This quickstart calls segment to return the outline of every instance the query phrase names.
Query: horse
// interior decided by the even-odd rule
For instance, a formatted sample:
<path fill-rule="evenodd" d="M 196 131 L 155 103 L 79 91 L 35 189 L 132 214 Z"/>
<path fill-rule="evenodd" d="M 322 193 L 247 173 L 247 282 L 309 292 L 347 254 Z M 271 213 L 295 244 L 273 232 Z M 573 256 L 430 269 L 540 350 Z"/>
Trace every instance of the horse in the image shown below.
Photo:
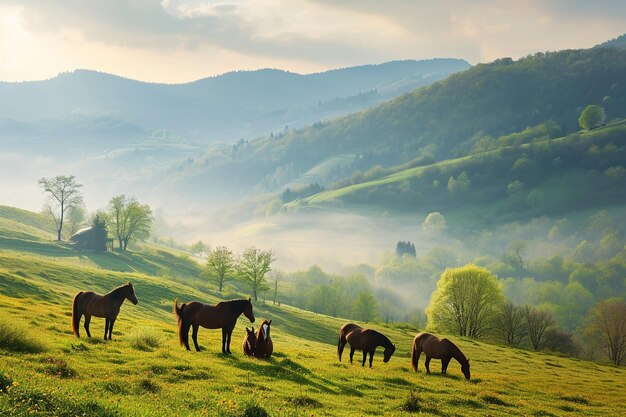
<path fill-rule="evenodd" d="M 174 313 L 178 322 L 178 331 L 180 344 L 185 346 L 187 350 L 190 350 L 188 338 L 189 328 L 193 327 L 192 336 L 196 351 L 201 351 L 197 341 L 198 330 L 200 326 L 210 329 L 222 328 L 222 352 L 226 354 L 231 354 L 230 348 L 231 336 L 237 320 L 242 313 L 253 323 L 255 321 L 251 299 L 239 299 L 221 302 L 214 305 L 209 305 L 198 302 L 183 303 L 179 308 L 177 298 L 174 304 Z"/>
<path fill-rule="evenodd" d="M 243 353 L 247 356 L 254 356 L 255 352 L 256 344 L 256 336 L 253 326 L 249 329 L 246 326 L 246 335 L 244 339 L 242 347 L 243 349 Z"/>
<path fill-rule="evenodd" d="M 255 356 L 258 358 L 269 358 L 273 352 L 273 344 L 270 333 L 271 320 L 263 320 L 257 332 L 256 337 Z"/>
<path fill-rule="evenodd" d="M 417 371 L 419 358 L 423 351 L 426 356 L 425 367 L 428 374 L 430 374 L 429 364 L 431 359 L 441 359 L 442 363 L 442 374 L 446 374 L 448 365 L 452 357 L 461 364 L 461 370 L 466 379 L 470 380 L 470 365 L 469 361 L 461 351 L 454 343 L 447 339 L 441 339 L 429 333 L 423 332 L 415 335 L 411 357 L 411 361 L 414 371 Z"/>
<path fill-rule="evenodd" d="M 355 350 L 363 350 L 362 366 L 365 366 L 367 355 L 369 352 L 369 366 L 371 369 L 374 354 L 377 347 L 380 346 L 384 347 L 384 357 L 383 361 L 387 363 L 395 351 L 395 345 L 384 335 L 372 329 L 365 329 L 353 323 L 347 323 L 339 330 L 338 353 L 339 361 L 341 361 L 343 351 L 346 343 L 349 343 L 351 348 L 350 355 L 350 363 L 352 363 Z"/>
<path fill-rule="evenodd" d="M 124 285 L 118 287 L 103 296 L 90 291 L 82 292 L 78 292 L 74 298 L 72 306 L 72 331 L 78 337 L 80 337 L 80 322 L 83 315 L 85 316 L 84 327 L 88 337 L 91 337 L 89 328 L 91 317 L 102 317 L 106 318 L 105 325 L 104 340 L 111 340 L 113 325 L 120 311 L 120 307 L 126 298 L 135 305 L 139 302 L 135 295 L 133 285 L 129 282 Z"/>

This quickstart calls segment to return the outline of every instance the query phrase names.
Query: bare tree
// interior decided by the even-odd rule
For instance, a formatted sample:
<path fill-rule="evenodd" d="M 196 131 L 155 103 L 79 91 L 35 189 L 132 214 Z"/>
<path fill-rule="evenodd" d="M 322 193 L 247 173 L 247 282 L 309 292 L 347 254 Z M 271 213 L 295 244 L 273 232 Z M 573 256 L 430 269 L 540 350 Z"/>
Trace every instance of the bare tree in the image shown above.
<path fill-rule="evenodd" d="M 222 292 L 223 286 L 227 279 L 231 278 L 231 275 L 234 270 L 234 258 L 232 250 L 231 250 L 224 246 L 219 246 L 209 252 L 206 265 L 205 273 L 207 277 L 215 282 L 218 286 L 218 291 Z"/>
<path fill-rule="evenodd" d="M 548 333 L 549 328 L 553 325 L 554 321 L 550 313 L 549 313 L 527 305 L 523 307 L 524 315 L 528 337 L 534 350 L 537 351 L 541 349 L 545 343 Z"/>
<path fill-rule="evenodd" d="M 39 186 L 47 193 L 49 194 L 47 207 L 49 212 L 53 218 L 55 222 L 57 234 L 57 240 L 61 241 L 63 227 L 66 211 L 72 207 L 83 205 L 83 198 L 80 192 L 81 184 L 77 183 L 74 176 L 66 176 L 60 175 L 50 179 L 43 177 L 38 181 Z"/>
<path fill-rule="evenodd" d="M 618 299 L 609 299 L 601 302 L 592 308 L 591 313 L 591 326 L 601 337 L 609 358 L 614 365 L 618 366 L 622 364 L 626 361 L 626 303 Z"/>
<path fill-rule="evenodd" d="M 523 309 L 515 305 L 509 300 L 501 305 L 500 312 L 494 319 L 494 331 L 500 336 L 504 343 L 510 346 L 518 346 L 526 335 L 526 326 L 524 313 Z"/>
<path fill-rule="evenodd" d="M 520 240 L 516 240 L 511 242 L 507 248 L 505 255 L 505 260 L 512 266 L 516 269 L 519 279 L 523 276 L 525 266 L 525 262 L 524 257 L 526 256 L 527 248 L 527 243 Z"/>
<path fill-rule="evenodd" d="M 245 250 L 237 266 L 238 277 L 251 288 L 255 302 L 258 300 L 258 293 L 266 289 L 266 275 L 271 269 L 271 265 L 276 259 L 272 251 L 266 251 L 253 247 Z"/>
<path fill-rule="evenodd" d="M 278 290 L 279 282 L 281 282 L 282 281 L 284 277 L 282 272 L 276 271 L 271 271 L 270 274 L 270 279 L 273 284 L 273 303 L 275 306 L 277 299 Z"/>

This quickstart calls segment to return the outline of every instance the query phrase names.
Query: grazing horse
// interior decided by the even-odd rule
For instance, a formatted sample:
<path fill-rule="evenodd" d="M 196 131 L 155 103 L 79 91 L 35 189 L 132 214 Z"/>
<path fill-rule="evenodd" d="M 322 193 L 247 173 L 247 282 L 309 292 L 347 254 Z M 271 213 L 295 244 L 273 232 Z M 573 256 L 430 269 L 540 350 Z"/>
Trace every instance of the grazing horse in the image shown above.
<path fill-rule="evenodd" d="M 258 330 L 256 335 L 256 339 L 255 356 L 262 359 L 270 357 L 273 352 L 273 344 L 270 333 L 271 320 L 263 320 Z"/>
<path fill-rule="evenodd" d="M 254 356 L 256 344 L 256 337 L 253 326 L 249 330 L 246 326 L 246 335 L 244 339 L 242 347 L 243 351 L 246 356 Z"/>
<path fill-rule="evenodd" d="M 77 293 L 73 300 L 72 311 L 72 329 L 74 334 L 80 338 L 80 322 L 83 315 L 85 316 L 84 327 L 88 337 L 91 337 L 89 328 L 91 317 L 104 317 L 106 320 L 105 325 L 104 340 L 111 339 L 113 326 L 121 306 L 125 299 L 127 299 L 136 305 L 138 301 L 135 295 L 133 285 L 130 282 L 117 288 L 104 295 L 99 295 L 90 291 Z"/>
<path fill-rule="evenodd" d="M 423 332 L 415 335 L 411 357 L 411 361 L 414 371 L 417 371 L 419 358 L 423 351 L 426 356 L 425 366 L 427 373 L 430 373 L 429 365 L 432 358 L 437 359 L 441 359 L 442 363 L 442 374 L 446 374 L 448 365 L 452 357 L 461 364 L 461 370 L 466 379 L 470 380 L 470 366 L 469 361 L 454 343 L 447 339 L 441 339 L 429 333 Z"/>
<path fill-rule="evenodd" d="M 197 352 L 201 350 L 197 342 L 198 330 L 200 326 L 210 329 L 222 328 L 222 352 L 230 354 L 230 348 L 231 336 L 237 320 L 239 316 L 243 313 L 251 322 L 255 321 L 251 299 L 249 298 L 220 302 L 215 305 L 209 305 L 198 302 L 183 303 L 179 308 L 176 298 L 174 305 L 174 313 L 177 318 L 179 338 L 180 344 L 185 346 L 187 350 L 190 350 L 188 338 L 189 329 L 192 327 L 192 338 Z"/>
<path fill-rule="evenodd" d="M 362 366 L 365 365 L 367 355 L 369 352 L 369 366 L 372 367 L 372 363 L 376 348 L 380 346 L 384 347 L 384 357 L 383 361 L 387 363 L 395 351 L 395 345 L 384 335 L 374 330 L 368 329 L 364 329 L 353 323 L 348 323 L 342 327 L 339 334 L 338 349 L 338 356 L 340 361 L 346 343 L 349 343 L 351 348 L 350 355 L 350 363 L 352 363 L 355 350 L 363 350 L 363 355 Z"/>

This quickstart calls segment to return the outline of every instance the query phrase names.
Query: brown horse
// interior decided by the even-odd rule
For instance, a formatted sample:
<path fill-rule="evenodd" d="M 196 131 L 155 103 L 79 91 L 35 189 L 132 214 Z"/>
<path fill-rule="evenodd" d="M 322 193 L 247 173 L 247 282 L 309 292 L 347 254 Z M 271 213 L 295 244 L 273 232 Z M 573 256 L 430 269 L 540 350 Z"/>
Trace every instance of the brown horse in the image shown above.
<path fill-rule="evenodd" d="M 187 350 L 190 350 L 188 338 L 189 328 L 193 327 L 192 338 L 197 352 L 201 350 L 197 342 L 198 330 L 200 326 L 210 329 L 222 328 L 222 352 L 230 354 L 230 348 L 231 336 L 237 320 L 239 316 L 243 313 L 251 322 L 255 321 L 251 299 L 249 298 L 220 302 L 215 305 L 209 305 L 197 302 L 184 303 L 179 307 L 175 299 L 174 312 L 177 318 L 180 344 L 185 346 Z"/>
<path fill-rule="evenodd" d="M 383 361 L 387 363 L 395 351 L 395 345 L 384 335 L 374 330 L 368 329 L 364 329 L 353 323 L 348 323 L 342 327 L 339 334 L 338 349 L 338 356 L 340 361 L 346 343 L 349 343 L 351 348 L 350 355 L 350 363 L 352 363 L 355 350 L 363 350 L 363 355 L 362 366 L 365 365 L 367 355 L 369 352 L 369 366 L 372 367 L 372 363 L 376 348 L 380 346 L 384 347 L 384 357 Z"/>
<path fill-rule="evenodd" d="M 256 337 L 255 356 L 258 358 L 269 358 L 273 352 L 273 344 L 270 333 L 271 320 L 263 320 L 257 332 Z"/>
<path fill-rule="evenodd" d="M 255 346 L 256 348 L 256 336 L 252 325 L 251 329 L 246 328 L 246 335 L 244 339 L 242 347 L 243 349 L 243 353 L 247 356 L 254 356 Z"/>
<path fill-rule="evenodd" d="M 425 366 L 427 373 L 430 373 L 429 365 L 432 358 L 437 359 L 441 359 L 442 363 L 442 374 L 446 374 L 447 368 L 451 358 L 456 359 L 461 365 L 461 370 L 466 379 L 470 380 L 470 366 L 469 361 L 454 343 L 447 339 L 441 339 L 429 333 L 423 332 L 415 336 L 412 350 L 411 359 L 413 369 L 417 372 L 419 357 L 423 351 L 426 356 Z"/>
<path fill-rule="evenodd" d="M 77 293 L 73 300 L 72 311 L 72 329 L 74 334 L 80 338 L 80 322 L 83 315 L 85 316 L 84 327 L 88 337 L 91 337 L 89 328 L 91 317 L 104 317 L 106 320 L 105 325 L 104 340 L 111 339 L 113 326 L 121 306 L 126 298 L 136 305 L 138 301 L 135 295 L 133 285 L 130 282 L 117 288 L 104 295 L 99 295 L 90 291 Z"/>

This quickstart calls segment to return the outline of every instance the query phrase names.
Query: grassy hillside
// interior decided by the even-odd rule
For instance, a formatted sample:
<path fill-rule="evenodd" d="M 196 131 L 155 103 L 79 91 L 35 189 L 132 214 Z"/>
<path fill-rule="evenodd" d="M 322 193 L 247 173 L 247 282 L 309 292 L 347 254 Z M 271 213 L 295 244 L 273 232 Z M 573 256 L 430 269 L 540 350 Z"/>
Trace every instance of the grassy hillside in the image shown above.
<path fill-rule="evenodd" d="M 624 182 L 623 167 L 626 163 L 626 122 L 619 122 L 602 128 L 554 139 L 543 138 L 519 145 L 502 146 L 492 150 L 476 152 L 460 158 L 446 160 L 432 164 L 403 169 L 381 178 L 322 192 L 302 200 L 287 204 L 288 209 L 343 203 L 354 204 L 361 207 L 376 207 L 382 210 L 417 211 L 421 212 L 440 211 L 445 213 L 470 210 L 483 213 L 481 217 L 509 221 L 517 218 L 553 214 L 559 214 L 611 204 L 625 204 L 626 198 L 622 187 Z M 466 185 L 460 184 L 464 172 Z"/>
<path fill-rule="evenodd" d="M 409 405 L 412 413 L 420 412 L 424 415 L 520 415 L 547 416 L 583 414 L 588 415 L 618 415 L 626 413 L 622 399 L 626 393 L 626 371 L 589 362 L 506 348 L 451 336 L 472 361 L 472 381 L 463 380 L 457 363 L 451 363 L 448 377 L 411 372 L 408 354 L 416 328 L 372 326 L 388 335 L 398 348 L 390 362 L 383 365 L 379 352 L 372 369 L 336 361 L 336 334 L 344 321 L 283 306 L 254 305 L 257 322 L 264 317 L 273 319 L 275 354 L 268 362 L 245 358 L 239 350 L 247 320 L 240 319 L 233 335 L 233 355 L 227 357 L 220 353 L 220 331 L 201 329 L 199 338 L 204 350 L 198 353 L 185 351 L 177 343 L 175 322 L 171 311 L 173 298 L 218 302 L 215 296 L 155 274 L 113 271 L 86 263 L 69 262 L 67 257 L 29 251 L 0 249 L 0 383 L 0 414 L 10 416 L 35 415 L 63 415 L 140 416 L 255 415 L 252 402 L 276 416 L 315 415 L 409 415 L 403 409 L 412 393 L 417 400 Z M 134 283 L 139 305 L 125 304 L 116 323 L 113 341 L 104 343 L 100 340 L 104 325 L 103 319 L 92 319 L 92 339 L 76 339 L 70 332 L 71 300 L 76 291 L 87 289 L 105 292 L 129 280 Z M 431 369 L 440 369 L 436 360 Z"/>

